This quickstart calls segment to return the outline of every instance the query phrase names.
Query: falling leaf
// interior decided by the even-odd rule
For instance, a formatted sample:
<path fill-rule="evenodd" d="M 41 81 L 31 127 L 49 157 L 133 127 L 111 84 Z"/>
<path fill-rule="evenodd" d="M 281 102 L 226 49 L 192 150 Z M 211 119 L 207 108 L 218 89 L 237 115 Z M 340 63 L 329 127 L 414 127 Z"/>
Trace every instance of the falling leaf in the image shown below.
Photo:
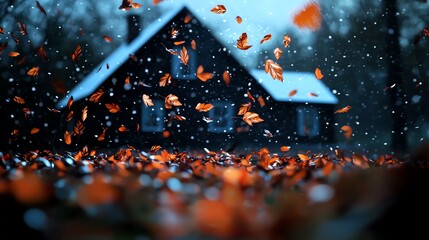
<path fill-rule="evenodd" d="M 369 164 L 368 163 L 368 159 L 363 155 L 361 155 L 353 154 L 352 159 L 354 165 L 360 167 L 362 169 L 366 169 L 370 168 Z"/>
<path fill-rule="evenodd" d="M 315 75 L 317 79 L 321 80 L 324 76 L 319 68 L 316 68 L 315 71 Z"/>
<path fill-rule="evenodd" d="M 0 26 L 0 34 L 4 34 L 4 28 Z"/>
<path fill-rule="evenodd" d="M 224 81 L 227 86 L 229 86 L 231 79 L 230 80 L 230 75 L 228 71 L 224 71 L 222 76 Z"/>
<path fill-rule="evenodd" d="M 32 76 L 37 76 L 39 72 L 39 67 L 32 67 L 31 69 L 27 71 L 27 75 Z"/>
<path fill-rule="evenodd" d="M 104 141 L 105 139 L 105 135 L 107 128 L 105 128 L 102 133 L 98 136 L 97 140 L 100 141 Z"/>
<path fill-rule="evenodd" d="M 81 121 L 78 121 L 76 125 L 74 126 L 73 130 L 74 134 L 78 135 L 82 135 L 84 133 L 85 127 Z"/>
<path fill-rule="evenodd" d="M 238 38 L 236 47 L 242 50 L 247 50 L 252 47 L 252 45 L 248 45 L 248 40 L 247 33 L 244 33 Z"/>
<path fill-rule="evenodd" d="M 352 135 L 352 128 L 350 126 L 346 125 L 345 125 L 341 127 L 341 129 L 343 132 L 343 133 L 347 140 L 349 140 Z"/>
<path fill-rule="evenodd" d="M 141 4 L 137 3 L 133 3 L 133 1 L 131 0 L 122 0 L 122 4 L 119 7 L 120 10 L 124 10 L 127 11 L 131 9 L 132 8 L 133 8 L 137 9 L 141 7 Z"/>
<path fill-rule="evenodd" d="M 264 36 L 260 42 L 261 45 L 263 43 L 270 40 L 272 36 L 272 34 L 268 34 Z"/>
<path fill-rule="evenodd" d="M 264 130 L 264 134 L 262 135 L 268 138 L 272 138 L 273 136 L 273 135 L 269 130 L 265 129 Z"/>
<path fill-rule="evenodd" d="M 351 108 L 352 107 L 348 105 L 348 106 L 342 108 L 337 110 L 336 112 L 335 110 L 335 114 L 340 113 L 344 113 L 348 112 Z"/>
<path fill-rule="evenodd" d="M 423 30 L 423 34 L 425 37 L 429 37 L 429 28 L 427 27 L 426 26 Z"/>
<path fill-rule="evenodd" d="M 81 117 L 83 123 L 87 118 L 88 106 L 85 106 L 83 110 L 82 111 L 82 116 Z"/>
<path fill-rule="evenodd" d="M 18 96 L 15 96 L 13 99 L 16 103 L 21 104 L 25 104 L 26 103 L 24 99 Z"/>
<path fill-rule="evenodd" d="M 37 7 L 40 11 L 41 12 L 46 16 L 47 14 L 45 10 L 41 4 L 37 1 L 36 2 Z"/>
<path fill-rule="evenodd" d="M 274 49 L 274 53 L 275 57 L 277 60 L 282 56 L 283 52 L 280 48 L 278 48 L 278 47 Z"/>
<path fill-rule="evenodd" d="M 184 44 L 186 41 L 177 41 L 173 43 L 173 44 L 177 46 L 180 45 Z"/>
<path fill-rule="evenodd" d="M 18 52 L 10 52 L 9 55 L 9 57 L 16 57 L 20 55 L 20 53 Z"/>
<path fill-rule="evenodd" d="M 171 109 L 173 105 L 174 106 L 182 106 L 182 104 L 179 100 L 178 97 L 172 94 L 169 94 L 165 99 L 165 105 L 166 109 Z"/>
<path fill-rule="evenodd" d="M 251 103 L 249 102 L 250 103 L 242 104 L 241 103 L 241 107 L 239 109 L 238 115 L 243 115 L 251 109 Z"/>
<path fill-rule="evenodd" d="M 292 96 L 296 95 L 297 91 L 296 89 L 289 92 L 289 97 L 294 97 Z"/>
<path fill-rule="evenodd" d="M 192 19 L 192 16 L 188 14 L 189 15 L 185 16 L 184 21 L 185 24 L 189 23 Z"/>
<path fill-rule="evenodd" d="M 184 65 L 187 65 L 189 60 L 189 56 L 186 48 L 183 46 L 182 50 L 180 52 L 180 59 Z"/>
<path fill-rule="evenodd" d="M 141 7 L 142 5 L 138 3 L 131 3 L 131 7 L 135 9 L 137 9 Z"/>
<path fill-rule="evenodd" d="M 143 104 L 144 102 L 145 106 L 154 106 L 154 103 L 153 102 L 148 95 L 144 94 L 142 96 Z"/>
<path fill-rule="evenodd" d="M 179 34 L 179 30 L 172 28 L 171 32 L 170 30 L 170 35 L 171 39 L 175 39 L 178 35 Z"/>
<path fill-rule="evenodd" d="M 0 55 L 8 45 L 8 42 L 3 43 L 5 44 L 0 43 Z"/>
<path fill-rule="evenodd" d="M 35 127 L 31 129 L 30 133 L 31 135 L 36 134 L 41 130 L 39 128 L 35 128 Z"/>
<path fill-rule="evenodd" d="M 161 87 L 165 87 L 165 86 L 170 84 L 171 83 L 171 79 L 172 77 L 169 73 L 165 73 L 160 79 L 159 86 Z"/>
<path fill-rule="evenodd" d="M 67 108 L 70 109 L 73 103 L 73 96 L 71 96 L 68 100 L 67 104 Z"/>
<path fill-rule="evenodd" d="M 47 55 L 45 50 L 44 49 L 43 45 L 39 47 L 37 51 L 37 53 L 45 62 L 47 59 Z"/>
<path fill-rule="evenodd" d="M 240 24 L 242 23 L 242 18 L 239 16 L 237 16 L 236 19 L 237 23 Z"/>
<path fill-rule="evenodd" d="M 109 104 L 107 103 L 105 104 L 106 108 L 110 111 L 108 112 L 115 113 L 116 113 L 120 111 L 120 108 L 117 104 L 113 103 Z"/>
<path fill-rule="evenodd" d="M 314 31 L 320 29 L 322 20 L 322 17 L 319 4 L 317 2 L 311 1 L 301 10 L 295 15 L 294 16 L 293 20 L 294 24 L 298 26 L 300 28 L 306 28 Z"/>
<path fill-rule="evenodd" d="M 80 45 L 79 46 L 78 44 L 76 48 L 72 54 L 72 60 L 74 61 L 76 61 L 80 58 L 82 54 L 82 50 Z"/>
<path fill-rule="evenodd" d="M 109 43 L 113 41 L 114 40 L 110 37 L 105 35 L 104 37 L 103 35 L 103 39 L 107 42 Z"/>
<path fill-rule="evenodd" d="M 15 36 L 13 32 L 10 33 L 10 34 L 12 38 L 16 44 L 17 45 L 21 44 L 20 43 L 20 40 L 17 38 Z"/>
<path fill-rule="evenodd" d="M 203 121 L 205 121 L 207 123 L 213 122 L 213 120 L 214 119 L 203 116 Z"/>
<path fill-rule="evenodd" d="M 288 152 L 290 149 L 290 147 L 288 146 L 283 146 L 279 149 L 283 152 Z"/>
<path fill-rule="evenodd" d="M 247 93 L 247 96 L 250 100 L 255 101 L 255 99 L 250 92 L 249 90 Z"/>
<path fill-rule="evenodd" d="M 277 79 L 283 82 L 283 79 L 282 70 L 281 66 L 276 63 L 272 60 L 271 59 L 267 59 L 265 63 L 265 72 L 270 74 L 274 80 Z"/>
<path fill-rule="evenodd" d="M 285 48 L 289 46 L 291 41 L 291 38 L 287 35 L 286 34 L 283 38 L 283 43 Z"/>
<path fill-rule="evenodd" d="M 165 49 L 166 51 L 173 55 L 178 55 L 178 52 L 173 49 L 168 49 L 162 42 L 161 44 Z"/>
<path fill-rule="evenodd" d="M 202 65 L 200 65 L 197 70 L 197 78 L 204 82 L 206 82 L 211 79 L 212 79 L 214 75 L 213 73 L 204 72 L 203 73 L 204 69 Z"/>
<path fill-rule="evenodd" d="M 217 6 L 212 8 L 210 11 L 215 13 L 218 14 L 223 14 L 227 11 L 224 5 L 217 5 Z"/>
<path fill-rule="evenodd" d="M 250 112 L 246 112 L 243 117 L 243 121 L 247 123 L 248 125 L 253 126 L 253 123 L 258 123 L 264 121 L 262 118 L 261 119 L 257 113 Z"/>
<path fill-rule="evenodd" d="M 68 122 L 70 122 L 72 119 L 74 115 L 74 113 L 75 112 L 71 111 L 67 114 L 65 121 Z"/>
<path fill-rule="evenodd" d="M 182 121 L 186 120 L 186 118 L 180 115 L 175 115 L 170 117 L 172 118 L 170 119 L 176 119 L 174 120 Z"/>
<path fill-rule="evenodd" d="M 25 35 L 29 34 L 27 32 L 26 25 L 23 23 L 19 21 L 18 22 L 17 21 L 18 25 L 21 35 Z"/>
<path fill-rule="evenodd" d="M 152 146 L 150 150 L 150 152 L 155 153 L 161 149 L 161 146 L 157 145 L 153 146 Z"/>
<path fill-rule="evenodd" d="M 303 154 L 298 154 L 298 158 L 299 157 L 301 161 L 308 161 L 309 159 L 309 157 L 307 155 Z"/>
<path fill-rule="evenodd" d="M 127 130 L 127 128 L 123 125 L 122 125 L 118 128 L 119 132 L 126 132 Z"/>
<path fill-rule="evenodd" d="M 211 109 L 215 107 L 211 104 L 209 103 L 205 104 L 207 103 L 198 103 L 196 107 L 195 108 L 197 111 L 202 112 L 207 112 L 211 110 Z"/>
<path fill-rule="evenodd" d="M 96 103 L 98 103 L 99 100 L 104 93 L 105 92 L 101 89 L 98 89 L 97 91 L 90 96 L 89 101 Z"/>
<path fill-rule="evenodd" d="M 193 40 L 191 42 L 191 48 L 194 50 L 196 50 L 197 46 L 196 47 L 196 42 L 197 41 Z"/>
<path fill-rule="evenodd" d="M 311 92 L 307 94 L 309 95 L 307 96 L 314 97 L 318 97 L 318 94 Z"/>
<path fill-rule="evenodd" d="M 130 83 L 130 78 L 132 77 L 128 76 L 127 76 L 124 81 L 125 86 L 126 85 L 129 85 Z"/>
<path fill-rule="evenodd" d="M 70 145 L 72 141 L 71 136 L 71 134 L 67 131 L 65 131 L 64 136 L 64 142 L 68 145 Z"/>
<path fill-rule="evenodd" d="M 259 103 L 261 107 L 264 107 L 266 104 L 264 100 L 260 95 L 257 100 L 258 100 L 258 104 Z"/>

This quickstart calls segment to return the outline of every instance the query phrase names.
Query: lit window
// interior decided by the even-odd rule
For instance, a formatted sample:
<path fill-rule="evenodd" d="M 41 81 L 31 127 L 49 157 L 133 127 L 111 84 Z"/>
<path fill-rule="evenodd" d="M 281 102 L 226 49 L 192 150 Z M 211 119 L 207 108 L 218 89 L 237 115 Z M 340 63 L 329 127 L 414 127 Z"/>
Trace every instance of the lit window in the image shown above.
<path fill-rule="evenodd" d="M 187 65 L 184 65 L 181 60 L 177 55 L 170 55 L 172 56 L 171 65 L 171 69 L 172 77 L 176 79 L 189 80 L 195 80 L 196 78 L 197 61 L 195 51 L 191 50 L 188 50 L 189 60 Z"/>
<path fill-rule="evenodd" d="M 164 114 L 163 101 L 159 100 L 153 100 L 154 106 L 149 107 L 145 106 L 142 102 L 142 109 L 141 126 L 141 130 L 144 132 L 162 132 L 164 128 Z"/>
<path fill-rule="evenodd" d="M 229 133 L 233 132 L 233 117 L 234 107 L 230 105 L 232 104 L 230 102 L 222 101 L 218 101 L 210 103 L 214 105 L 214 108 L 209 111 L 209 118 L 213 119 L 213 121 L 208 124 L 208 132 L 223 133 Z"/>
<path fill-rule="evenodd" d="M 319 116 L 318 109 L 313 107 L 298 107 L 297 110 L 297 132 L 299 136 L 313 137 L 319 135 L 320 126 L 319 121 Z"/>

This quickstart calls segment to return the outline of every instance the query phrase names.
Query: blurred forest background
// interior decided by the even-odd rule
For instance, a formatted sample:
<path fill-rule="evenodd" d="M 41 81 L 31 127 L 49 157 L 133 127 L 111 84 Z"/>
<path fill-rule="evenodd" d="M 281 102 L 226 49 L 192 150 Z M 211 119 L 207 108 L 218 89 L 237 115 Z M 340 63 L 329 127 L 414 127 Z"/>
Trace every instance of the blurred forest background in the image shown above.
<path fill-rule="evenodd" d="M 282 9 L 287 4 L 280 0 L 263 2 L 250 0 L 237 3 L 219 2 L 186 1 L 190 7 L 232 53 L 241 59 L 243 65 L 256 68 L 262 67 L 267 55 L 278 43 L 272 41 L 244 53 L 235 50 L 234 44 L 241 32 L 212 20 L 215 16 L 219 21 L 225 22 L 225 18 L 210 14 L 209 9 L 217 4 L 223 4 L 227 7 L 241 9 L 244 20 L 248 22 L 249 38 L 270 33 L 274 35 L 291 35 L 292 43 L 284 53 L 286 57 L 282 67 L 286 71 L 304 71 L 313 72 L 316 67 L 321 68 L 325 76 L 323 80 L 339 99 L 338 109 L 347 105 L 353 106 L 347 115 L 336 115 L 337 129 L 337 142 L 334 146 L 353 148 L 384 153 L 388 152 L 391 145 L 392 119 L 389 91 L 397 91 L 400 96 L 397 104 L 403 107 L 406 114 L 405 131 L 409 149 L 429 138 L 429 113 L 426 109 L 429 104 L 429 47 L 429 37 L 421 37 L 421 41 L 416 41 L 416 37 L 429 23 L 429 3 L 424 1 L 394 0 L 338 0 L 320 1 L 323 17 L 322 28 L 317 31 L 302 30 L 290 24 L 289 16 L 299 4 Z M 36 1 L 20 0 L 0 1 L 0 27 L 5 31 L 0 34 L 0 85 L 1 149 L 20 148 L 25 143 L 31 148 L 53 148 L 61 146 L 62 133 L 58 132 L 58 124 L 65 117 L 52 110 L 58 100 L 119 45 L 126 41 L 127 29 L 126 17 L 130 14 L 140 14 L 146 26 L 176 5 L 178 1 L 167 1 L 154 5 L 151 0 L 140 0 L 141 8 L 124 11 L 118 9 L 121 1 L 98 2 L 94 1 L 38 1 L 46 11 L 46 15 L 37 8 Z M 392 50 L 401 54 L 402 84 L 400 90 L 393 80 L 388 81 L 389 50 L 388 35 L 395 35 L 388 26 L 386 6 L 396 2 L 396 16 L 399 23 L 399 46 Z M 82 46 L 84 61 L 71 62 L 71 55 L 78 44 Z M 344 125 L 353 127 L 353 137 L 347 142 L 339 129 Z M 25 73 L 34 66 L 40 66 L 39 76 L 31 77 Z M 22 36 L 17 22 L 25 23 L 28 33 Z M 13 101 L 14 96 L 24 97 L 26 102 L 23 106 Z M 7 56 L 12 51 L 20 52 L 21 56 L 13 57 Z M 29 134 L 32 128 L 40 129 L 38 134 Z M 109 44 L 102 37 L 107 35 L 113 39 Z M 264 13 L 272 14 L 273 18 L 267 18 Z M 42 52 L 41 47 L 47 53 L 45 58 Z M 258 14 L 264 18 L 265 22 L 258 18 Z M 232 20 L 225 23 L 233 25 Z"/>

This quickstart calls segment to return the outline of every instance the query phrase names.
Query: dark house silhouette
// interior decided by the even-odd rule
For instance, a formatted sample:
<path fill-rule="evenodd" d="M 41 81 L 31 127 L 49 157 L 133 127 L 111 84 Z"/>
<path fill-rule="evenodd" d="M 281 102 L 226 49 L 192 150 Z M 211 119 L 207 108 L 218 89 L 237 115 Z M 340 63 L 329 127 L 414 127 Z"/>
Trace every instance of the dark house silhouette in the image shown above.
<path fill-rule="evenodd" d="M 160 145 L 167 148 L 176 147 L 183 149 L 220 148 L 227 149 L 237 145 L 244 147 L 260 147 L 272 144 L 285 145 L 307 142 L 325 143 L 334 141 L 333 122 L 334 105 L 338 101 L 327 87 L 311 73 L 284 72 L 284 83 L 274 80 L 262 70 L 249 70 L 242 66 L 229 51 L 230 46 L 224 46 L 211 34 L 209 29 L 185 7 L 167 13 L 144 29 L 138 32 L 139 17 L 130 16 L 128 42 L 123 44 L 111 54 L 57 104 L 57 108 L 65 108 L 68 99 L 73 95 L 75 112 L 81 111 L 84 106 L 88 106 L 88 118 L 84 123 L 85 131 L 78 142 L 103 147 L 122 146 L 127 144 L 137 147 L 149 147 L 153 145 Z M 251 112 L 256 112 L 265 121 L 249 126 L 237 114 L 241 104 L 252 102 Z M 164 105 L 164 98 L 170 94 L 177 95 L 183 106 L 166 109 Z M 169 53 L 165 48 L 173 49 L 180 53 L 183 46 L 187 48 L 190 60 L 187 65 L 182 64 L 178 56 Z M 195 76 L 199 65 L 204 66 L 204 72 L 214 73 L 214 77 L 206 82 L 201 81 Z M 198 103 L 212 103 L 215 107 L 208 112 L 198 112 L 195 108 Z M 105 93 L 98 103 L 88 101 L 89 96 L 101 88 Z M 170 73 L 172 77 L 170 85 L 159 87 L 160 78 L 166 73 Z M 120 105 L 121 110 L 117 113 L 110 113 L 105 106 L 106 102 Z M 149 95 L 155 104 L 152 108 L 143 105 L 142 94 Z M 254 98 L 263 97 L 266 105 L 262 107 L 257 101 L 251 101 L 246 94 L 250 91 Z M 231 80 L 228 86 L 222 78 L 223 71 L 229 71 Z M 97 141 L 97 137 L 107 128 L 105 141 Z M 67 127 L 70 131 L 79 119 L 70 122 Z M 176 37 L 172 38 L 171 32 L 173 28 L 179 31 Z M 299 91 L 295 96 L 289 97 L 289 92 L 295 89 Z M 182 121 L 173 118 L 177 114 L 187 119 Z M 183 45 L 175 46 L 174 41 L 186 41 Z M 192 49 L 191 40 L 196 41 L 196 50 Z M 128 129 L 124 132 L 118 129 L 123 125 Z M 211 118 L 212 122 L 206 122 L 202 117 Z M 317 93 L 317 97 L 310 97 L 308 93 Z M 265 130 L 271 132 L 273 136 L 267 136 Z M 124 81 L 129 76 L 129 85 Z"/>

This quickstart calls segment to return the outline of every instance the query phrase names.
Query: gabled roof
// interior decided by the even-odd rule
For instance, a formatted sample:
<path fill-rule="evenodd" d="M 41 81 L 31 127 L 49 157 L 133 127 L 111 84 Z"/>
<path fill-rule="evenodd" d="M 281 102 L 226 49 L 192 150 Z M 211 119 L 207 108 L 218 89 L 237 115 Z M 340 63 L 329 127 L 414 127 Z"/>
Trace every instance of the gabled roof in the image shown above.
<path fill-rule="evenodd" d="M 305 72 L 283 72 L 284 83 L 277 80 L 273 80 L 272 77 L 263 70 L 251 70 L 250 73 L 275 100 L 283 102 L 296 102 L 309 103 L 332 104 L 337 104 L 338 100 L 326 85 L 315 77 L 313 73 Z M 289 93 L 294 90 L 298 92 L 293 96 L 289 98 Z M 317 98 L 308 94 L 313 93 L 318 94 Z"/>

